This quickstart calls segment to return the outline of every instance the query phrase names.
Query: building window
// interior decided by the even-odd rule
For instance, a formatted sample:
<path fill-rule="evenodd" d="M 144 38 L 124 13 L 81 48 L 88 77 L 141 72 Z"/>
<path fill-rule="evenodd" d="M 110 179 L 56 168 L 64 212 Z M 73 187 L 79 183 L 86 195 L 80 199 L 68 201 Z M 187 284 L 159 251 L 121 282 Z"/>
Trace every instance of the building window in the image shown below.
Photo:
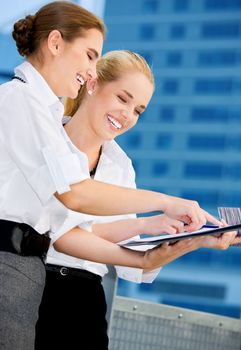
<path fill-rule="evenodd" d="M 222 177 L 222 172 L 223 168 L 222 163 L 218 163 L 192 162 L 187 162 L 184 169 L 184 175 L 188 178 L 203 178 L 207 179 L 220 178 Z"/>
<path fill-rule="evenodd" d="M 227 122 L 229 117 L 229 113 L 228 108 L 224 106 L 214 107 L 205 107 L 201 106 L 199 107 L 194 107 L 191 112 L 191 121 L 201 123 L 219 122 L 223 122 L 223 123 Z"/>
<path fill-rule="evenodd" d="M 211 50 L 207 51 L 204 51 L 199 53 L 198 58 L 198 64 L 201 66 L 212 66 L 210 67 L 217 66 L 227 66 L 234 65 L 238 62 L 237 52 L 233 50 Z"/>
<path fill-rule="evenodd" d="M 238 107 L 232 107 L 230 110 L 230 117 L 229 115 L 230 121 L 241 124 L 241 106 L 236 106 Z"/>
<path fill-rule="evenodd" d="M 142 26 L 141 24 L 140 31 L 140 39 L 143 40 L 153 40 L 155 37 L 155 26 L 151 24 L 143 24 Z"/>
<path fill-rule="evenodd" d="M 132 133 L 127 136 L 127 135 L 124 137 L 122 138 L 125 138 L 125 142 L 126 146 L 132 149 L 135 149 L 140 147 L 141 145 L 142 135 L 138 132 L 132 132 Z"/>
<path fill-rule="evenodd" d="M 230 178 L 234 179 L 239 180 L 241 179 L 241 164 L 237 163 L 236 164 L 232 164 L 229 168 L 228 166 L 227 172 Z"/>
<path fill-rule="evenodd" d="M 160 161 L 155 161 L 157 162 L 153 162 L 152 167 L 152 175 L 157 177 L 159 176 L 166 175 L 166 174 L 168 170 L 168 164 L 166 162 Z"/>
<path fill-rule="evenodd" d="M 179 82 L 175 79 L 168 79 L 163 82 L 163 90 L 164 94 L 177 94 L 179 89 Z"/>
<path fill-rule="evenodd" d="M 231 78 L 226 78 L 224 79 L 199 79 L 195 82 L 195 86 L 194 89 L 197 94 L 219 94 L 223 95 L 230 94 L 232 91 L 233 86 L 233 82 Z"/>
<path fill-rule="evenodd" d="M 142 9 L 143 7 L 143 12 L 146 13 L 156 13 L 158 11 L 159 7 L 159 0 L 146 0 L 143 2 Z"/>
<path fill-rule="evenodd" d="M 199 135 L 189 135 L 188 140 L 188 148 L 191 150 L 225 150 L 226 144 L 226 137 L 222 135 L 203 135 L 197 134 Z"/>
<path fill-rule="evenodd" d="M 194 200 L 198 201 L 201 206 L 205 206 L 206 207 L 207 205 L 216 207 L 218 205 L 219 199 L 219 193 L 218 191 L 214 191 L 206 190 L 203 188 L 204 189 L 196 190 L 185 190 L 181 193 L 181 197 L 192 200 Z"/>
<path fill-rule="evenodd" d="M 241 9 L 241 0 L 206 0 L 204 8 L 208 10 L 228 10 Z"/>
<path fill-rule="evenodd" d="M 166 122 L 171 123 L 175 121 L 175 111 L 173 107 L 169 106 L 164 106 L 166 107 L 161 107 L 160 112 L 160 118 L 161 122 Z"/>
<path fill-rule="evenodd" d="M 220 22 L 216 23 L 210 22 L 212 23 L 206 23 L 202 25 L 202 29 L 201 34 L 202 32 L 202 37 L 208 39 L 216 39 L 221 38 L 219 39 L 228 38 L 238 38 L 240 35 L 240 24 L 241 23 L 232 21 L 233 22 L 229 22 L 225 21 L 227 22 Z"/>
<path fill-rule="evenodd" d="M 173 39 L 183 39 L 185 37 L 186 31 L 186 27 L 182 24 L 175 24 L 171 26 L 170 33 L 170 37 Z"/>
<path fill-rule="evenodd" d="M 188 10 L 189 4 L 189 0 L 175 0 L 173 4 L 173 10 L 177 12 L 186 11 Z"/>
<path fill-rule="evenodd" d="M 241 192 L 239 191 L 232 192 L 230 191 L 228 192 L 222 196 L 222 201 L 221 205 L 223 205 L 229 207 L 240 207 L 240 204 Z"/>
<path fill-rule="evenodd" d="M 161 149 L 169 149 L 171 145 L 172 141 L 172 136 L 170 134 L 160 133 L 159 133 L 156 139 L 156 146 Z"/>
<path fill-rule="evenodd" d="M 241 88 L 241 80 L 239 79 L 235 79 L 233 83 L 233 88 L 234 92 L 238 93 L 239 94 L 240 94 Z"/>
<path fill-rule="evenodd" d="M 144 51 L 146 52 L 139 51 L 139 54 L 144 57 L 147 62 L 151 67 L 153 63 L 153 59 L 152 54 L 151 52 Z"/>
<path fill-rule="evenodd" d="M 177 51 L 171 51 L 173 52 L 168 52 L 167 55 L 167 66 L 176 67 L 181 65 L 182 61 L 182 56 L 181 52 Z"/>

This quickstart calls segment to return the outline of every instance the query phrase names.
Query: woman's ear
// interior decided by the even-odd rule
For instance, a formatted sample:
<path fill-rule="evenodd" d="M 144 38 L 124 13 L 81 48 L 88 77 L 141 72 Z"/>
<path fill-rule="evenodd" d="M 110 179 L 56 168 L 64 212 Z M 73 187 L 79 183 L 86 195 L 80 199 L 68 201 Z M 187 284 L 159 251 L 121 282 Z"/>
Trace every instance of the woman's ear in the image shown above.
<path fill-rule="evenodd" d="M 87 92 L 89 95 L 93 95 L 92 94 L 94 91 L 96 84 L 96 79 L 91 79 L 87 80 L 86 84 Z"/>
<path fill-rule="evenodd" d="M 50 32 L 48 37 L 47 40 L 47 45 L 51 53 L 55 56 L 58 54 L 61 47 L 63 41 L 61 33 L 57 30 L 54 30 Z"/>

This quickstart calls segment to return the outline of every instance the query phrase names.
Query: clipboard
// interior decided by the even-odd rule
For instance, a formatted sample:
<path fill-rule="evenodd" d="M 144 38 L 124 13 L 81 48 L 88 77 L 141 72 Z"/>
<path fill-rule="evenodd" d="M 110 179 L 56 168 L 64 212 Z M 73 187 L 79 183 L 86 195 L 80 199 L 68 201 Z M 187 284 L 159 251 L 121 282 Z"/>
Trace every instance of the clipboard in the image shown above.
<path fill-rule="evenodd" d="M 146 238 L 141 238 L 133 240 L 128 240 L 120 242 L 119 245 L 128 248 L 134 249 L 134 247 L 149 246 L 149 249 L 160 245 L 166 242 L 169 242 L 169 244 L 173 244 L 181 240 L 203 236 L 214 235 L 220 235 L 226 232 L 237 231 L 241 229 L 241 223 L 227 226 L 225 227 L 221 227 L 213 226 L 203 227 L 199 230 L 191 232 L 186 232 L 174 234 L 163 234 Z"/>

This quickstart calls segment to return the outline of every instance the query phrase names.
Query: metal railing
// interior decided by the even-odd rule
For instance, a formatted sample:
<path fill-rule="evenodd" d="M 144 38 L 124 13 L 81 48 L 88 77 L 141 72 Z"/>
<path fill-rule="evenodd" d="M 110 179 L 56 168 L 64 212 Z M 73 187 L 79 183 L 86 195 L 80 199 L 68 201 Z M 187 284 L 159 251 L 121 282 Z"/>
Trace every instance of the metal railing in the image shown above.
<path fill-rule="evenodd" d="M 110 350 L 194 350 L 241 350 L 241 320 L 223 316 L 200 312 L 137 300 L 115 296 L 112 308 L 112 313 L 109 326 Z"/>

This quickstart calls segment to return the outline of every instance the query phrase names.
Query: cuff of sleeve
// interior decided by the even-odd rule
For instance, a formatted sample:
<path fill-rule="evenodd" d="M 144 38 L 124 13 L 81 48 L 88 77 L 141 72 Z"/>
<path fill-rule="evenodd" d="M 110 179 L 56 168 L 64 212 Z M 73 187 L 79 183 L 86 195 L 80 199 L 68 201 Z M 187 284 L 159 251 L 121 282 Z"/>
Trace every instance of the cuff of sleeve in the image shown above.
<path fill-rule="evenodd" d="M 45 178 L 48 175 L 52 181 L 52 193 L 56 192 L 56 191 L 60 194 L 70 191 L 70 185 L 84 180 L 89 178 L 88 163 L 85 154 L 82 155 L 82 163 L 76 154 L 72 153 L 62 156 L 57 155 L 55 151 L 49 147 L 45 147 L 42 151 L 44 159 L 46 164 L 45 169 L 49 174 L 45 174 Z M 40 198 L 42 198 L 41 191 L 40 194 Z"/>
<path fill-rule="evenodd" d="M 152 283 L 155 279 L 159 273 L 162 268 L 161 266 L 160 268 L 154 269 L 152 270 L 147 272 L 143 272 L 142 277 L 142 282 L 145 283 Z"/>
<path fill-rule="evenodd" d="M 157 276 L 159 272 L 161 269 L 161 267 L 147 272 L 143 272 L 143 269 L 127 267 L 120 266 L 116 266 L 116 269 L 118 277 L 129 281 L 131 282 L 140 283 L 152 283 Z"/>
<path fill-rule="evenodd" d="M 140 283 L 142 282 L 142 278 L 143 270 L 138 268 L 127 267 L 121 266 L 116 266 L 116 269 L 118 277 L 131 282 Z"/>

